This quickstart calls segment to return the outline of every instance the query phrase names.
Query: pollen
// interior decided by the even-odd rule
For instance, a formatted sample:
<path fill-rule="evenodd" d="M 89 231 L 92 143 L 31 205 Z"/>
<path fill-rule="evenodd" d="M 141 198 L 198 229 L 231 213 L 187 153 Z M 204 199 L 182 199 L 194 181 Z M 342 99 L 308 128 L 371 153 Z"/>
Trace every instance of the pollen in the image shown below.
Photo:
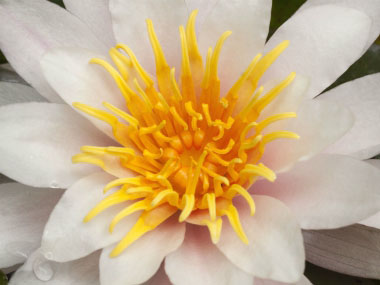
<path fill-rule="evenodd" d="M 277 174 L 260 162 L 267 144 L 278 139 L 299 139 L 297 134 L 287 131 L 266 132 L 267 126 L 277 121 L 297 117 L 294 112 L 277 114 L 262 119 L 259 114 L 296 78 L 293 72 L 276 86 L 265 92 L 259 81 L 263 74 L 289 44 L 286 40 L 267 54 L 255 56 L 241 76 L 226 94 L 221 94 L 220 81 L 218 74 L 218 60 L 224 43 L 232 32 L 227 31 L 221 35 L 214 48 L 209 47 L 205 62 L 198 49 L 195 28 L 196 10 L 190 16 L 186 27 L 179 26 L 182 59 L 180 72 L 176 76 L 176 70 L 168 65 L 151 20 L 146 21 L 148 34 L 155 58 L 156 74 L 153 78 L 141 65 L 131 49 L 121 43 L 109 51 L 111 62 L 95 58 L 89 62 L 105 69 L 114 80 L 125 100 L 125 106 L 121 109 L 106 102 L 102 103 L 105 109 L 99 109 L 77 102 L 73 104 L 77 109 L 110 125 L 115 139 L 120 145 L 107 147 L 83 146 L 80 153 L 71 158 L 74 163 L 87 163 L 96 165 L 107 171 L 117 167 L 134 174 L 115 179 L 104 187 L 104 199 L 93 208 L 84 218 L 84 222 L 96 222 L 96 216 L 114 205 L 123 205 L 122 210 L 110 220 L 109 229 L 111 235 L 120 221 L 134 213 L 139 213 L 139 219 L 109 255 L 115 258 L 140 237 L 157 227 L 171 217 L 177 217 L 179 223 L 191 222 L 208 228 L 212 242 L 217 243 L 220 238 L 223 221 L 230 224 L 243 243 L 250 243 L 241 224 L 238 211 L 234 204 L 234 198 L 241 195 L 250 209 L 251 216 L 255 214 L 255 202 L 247 189 L 259 178 L 274 182 Z M 203 216 L 199 221 L 194 216 Z"/>

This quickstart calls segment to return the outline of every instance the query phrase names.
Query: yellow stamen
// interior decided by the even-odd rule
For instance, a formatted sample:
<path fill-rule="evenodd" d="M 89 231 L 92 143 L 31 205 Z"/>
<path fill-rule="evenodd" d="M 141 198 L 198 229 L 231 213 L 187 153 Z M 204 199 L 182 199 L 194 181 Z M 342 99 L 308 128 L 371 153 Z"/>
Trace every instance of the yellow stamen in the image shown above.
<path fill-rule="evenodd" d="M 113 65 L 102 59 L 94 58 L 89 62 L 103 67 L 113 79 L 126 101 L 125 106 L 115 106 L 103 101 L 104 111 L 75 101 L 72 106 L 83 112 L 110 125 L 119 146 L 83 146 L 80 153 L 72 157 L 73 163 L 88 163 L 98 166 L 112 174 L 117 170 L 126 176 L 109 182 L 104 188 L 103 193 L 111 192 L 84 217 L 84 222 L 96 222 L 96 216 L 114 205 L 123 208 L 110 220 L 109 231 L 113 231 L 116 225 L 133 214 L 139 216 L 137 222 L 109 255 L 114 258 L 135 241 L 177 213 L 179 222 L 189 221 L 198 210 L 207 215 L 200 223 L 208 228 L 212 242 L 217 244 L 221 235 L 223 216 L 227 216 L 229 222 L 238 236 L 245 243 L 249 242 L 241 224 L 238 212 L 232 200 L 237 196 L 242 196 L 250 208 L 251 215 L 255 214 L 255 203 L 247 188 L 258 179 L 264 178 L 272 182 L 276 179 L 276 174 L 260 162 L 266 150 L 266 145 L 276 139 L 298 139 L 298 134 L 281 129 L 269 132 L 267 127 L 274 128 L 277 121 L 297 117 L 295 112 L 286 112 L 262 118 L 263 110 L 277 98 L 295 80 L 294 72 L 262 96 L 264 88 L 256 86 L 264 73 L 289 44 L 286 40 L 264 56 L 257 54 L 227 94 L 221 94 L 221 84 L 218 74 L 218 63 L 224 42 L 232 32 L 226 31 L 218 40 L 214 49 L 208 48 L 205 66 L 198 48 L 195 30 L 196 11 L 192 11 L 186 26 L 178 27 L 181 44 L 182 63 L 178 82 L 175 76 L 175 69 L 168 64 L 151 20 L 146 20 L 148 34 L 156 62 L 156 81 L 149 75 L 128 46 L 119 44 L 109 51 Z"/>

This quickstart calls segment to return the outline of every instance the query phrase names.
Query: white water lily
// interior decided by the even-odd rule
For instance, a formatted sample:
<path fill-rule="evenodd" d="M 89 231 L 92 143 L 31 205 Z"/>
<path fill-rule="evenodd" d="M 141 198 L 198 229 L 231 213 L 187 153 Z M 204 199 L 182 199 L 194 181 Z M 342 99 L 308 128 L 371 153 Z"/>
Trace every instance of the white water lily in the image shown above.
<path fill-rule="evenodd" d="M 0 47 L 12 65 L 49 103 L 20 103 L 1 107 L 0 172 L 21 183 L 1 184 L 0 210 L 4 229 L 1 235 L 0 266 L 4 268 L 27 260 L 11 279 L 11 284 L 272 284 L 277 282 L 309 284 L 302 275 L 305 257 L 300 229 L 329 229 L 349 225 L 376 214 L 380 209 L 379 183 L 380 170 L 363 161 L 380 152 L 380 139 L 377 120 L 379 74 L 371 75 L 343 85 L 315 98 L 361 56 L 379 33 L 379 1 L 369 1 L 360 5 L 346 1 L 309 1 L 266 42 L 271 6 L 270 1 L 180 1 L 174 0 L 152 1 L 64 1 L 69 12 L 45 1 L 3 0 L 0 4 Z M 12 89 L 24 94 L 33 90 L 15 85 L 0 85 L 2 93 Z M 194 33 L 195 8 L 199 10 L 197 40 Z M 71 164 L 76 161 L 97 165 Z M 62 194 L 62 190 L 50 188 L 69 188 Z"/>

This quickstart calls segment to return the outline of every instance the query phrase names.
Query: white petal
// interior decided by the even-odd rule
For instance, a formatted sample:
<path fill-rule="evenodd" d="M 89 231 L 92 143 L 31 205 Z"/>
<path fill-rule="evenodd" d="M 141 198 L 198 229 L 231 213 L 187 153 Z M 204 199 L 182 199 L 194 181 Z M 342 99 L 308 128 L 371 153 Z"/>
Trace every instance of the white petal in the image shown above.
<path fill-rule="evenodd" d="M 279 172 L 286 171 L 295 163 L 300 160 L 306 160 L 319 153 L 343 136 L 354 124 L 354 118 L 351 112 L 346 108 L 337 104 L 326 102 L 313 100 L 309 100 L 302 104 L 297 113 L 297 118 L 287 119 L 288 123 L 284 127 L 285 130 L 297 133 L 301 138 L 297 140 L 293 139 L 280 139 L 270 142 L 265 149 L 263 160 L 262 160 L 265 165 Z"/>
<path fill-rule="evenodd" d="M 0 143 L 0 171 L 11 178 L 28 185 L 38 187 L 66 188 L 78 179 L 92 173 L 97 168 L 87 165 L 74 165 L 71 161 L 71 157 L 79 152 L 82 145 L 109 145 L 109 140 L 78 115 L 65 105 L 46 103 L 20 103 L 1 107 L 0 118 L 0 130 L 1 134 Z"/>
<path fill-rule="evenodd" d="M 279 96 L 272 102 L 266 107 L 264 109 L 259 116 L 258 121 L 260 121 L 272 115 L 285 112 L 297 112 L 302 102 L 305 101 L 307 92 L 310 84 L 310 79 L 306 78 L 301 75 L 297 75 L 293 82 L 281 92 Z M 263 86 L 264 88 L 264 93 L 275 87 L 279 82 L 277 81 L 273 81 Z M 274 125 L 278 126 L 278 123 Z"/>
<path fill-rule="evenodd" d="M 350 0 L 309 0 L 297 11 L 304 11 L 302 10 L 315 5 L 319 5 L 330 4 L 339 5 L 359 10 L 370 16 L 373 22 L 371 28 L 370 35 L 365 49 L 367 49 L 379 35 L 380 31 L 380 2 L 377 0 L 368 0 L 364 1 Z"/>
<path fill-rule="evenodd" d="M 114 216 L 122 209 L 125 204 L 111 207 L 87 223 L 83 223 L 83 219 L 93 207 L 95 207 L 105 196 L 103 193 L 104 186 L 115 178 L 105 173 L 96 173 L 82 179 L 69 188 L 64 194 L 53 211 L 46 225 L 43 235 L 41 249 L 47 258 L 55 261 L 64 262 L 80 258 L 90 253 L 114 243 L 122 238 L 125 234 L 133 225 L 137 218 L 135 214 L 123 219 L 112 234 L 108 231 L 108 227 Z"/>
<path fill-rule="evenodd" d="M 232 284 L 253 285 L 253 277 L 238 268 L 225 257 L 211 241 L 209 232 L 205 226 L 196 226 L 188 224 L 186 231 L 186 236 L 184 241 L 180 248 L 166 257 L 165 264 L 165 269 L 172 283 L 179 285 L 228 285 Z"/>
<path fill-rule="evenodd" d="M 61 100 L 44 79 L 39 66 L 39 61 L 44 53 L 49 49 L 60 46 L 73 46 L 87 48 L 91 48 L 98 51 L 106 52 L 107 48 L 93 35 L 88 27 L 77 18 L 58 6 L 47 1 L 39 0 L 30 1 L 26 0 L 12 1 L 14 0 L 3 0 L 0 5 L 0 47 L 2 51 L 15 70 L 35 88 L 42 95 L 51 101 L 56 102 L 61 102 Z"/>
<path fill-rule="evenodd" d="M 41 189 L 29 187 L 18 183 L 8 183 L 0 185 L 0 225 L 1 229 L 0 234 L 0 268 L 6 268 L 25 261 L 28 255 L 30 255 L 33 251 L 39 247 L 43 230 L 50 213 L 60 197 L 63 191 L 53 191 L 50 189 Z"/>
<path fill-rule="evenodd" d="M 104 59 L 104 57 L 96 53 L 89 50 L 77 48 L 61 48 L 59 49 L 54 49 L 46 53 L 41 62 L 41 66 L 45 76 L 50 85 L 57 91 L 65 102 L 70 105 L 74 102 L 78 102 L 83 103 L 95 108 L 103 109 L 102 102 L 108 102 L 121 109 L 125 109 L 125 101 L 119 89 L 109 73 L 102 67 L 98 65 L 88 63 L 93 58 L 99 58 Z M 112 137 L 111 127 L 107 124 L 91 116 L 87 116 L 81 111 L 76 110 L 82 115 L 86 117 L 105 133 Z"/>
<path fill-rule="evenodd" d="M 312 283 L 304 276 L 302 276 L 300 280 L 298 282 L 292 283 L 287 283 L 279 282 L 271 280 L 266 279 L 255 278 L 254 283 L 254 285 L 312 285 Z"/>
<path fill-rule="evenodd" d="M 224 95 L 241 74 L 255 56 L 262 51 L 268 34 L 271 10 L 271 1 L 250 0 L 242 1 L 219 0 L 208 15 L 200 29 L 199 36 L 199 41 L 201 52 L 205 55 L 209 47 L 214 47 L 218 39 L 224 32 L 228 30 L 232 31 L 232 35 L 227 40 L 223 47 L 220 59 L 219 71 L 221 83 L 222 96 Z"/>
<path fill-rule="evenodd" d="M 178 30 L 180 25 L 185 25 L 187 20 L 187 8 L 184 1 L 170 0 L 163 0 L 159 1 L 151 0 L 143 0 L 139 1 L 129 0 L 110 0 L 110 8 L 116 40 L 120 43 L 128 45 L 136 55 L 143 67 L 151 74 L 155 74 L 155 63 L 151 46 L 149 40 L 145 19 L 150 18 L 153 22 L 156 33 L 164 52 L 169 65 L 176 67 L 177 74 L 180 71 L 181 53 L 180 39 Z"/>
<path fill-rule="evenodd" d="M 227 257 L 231 261 L 240 268 L 246 272 L 263 279 L 271 279 L 284 282 L 294 282 L 298 281 L 302 274 L 304 267 L 304 260 L 305 258 L 302 237 L 300 229 L 296 221 L 292 216 L 289 210 L 279 201 L 270 197 L 253 195 L 256 206 L 256 212 L 254 216 L 250 216 L 250 211 L 242 199 L 237 200 L 238 204 L 237 206 L 241 222 L 249 241 L 249 245 L 245 245 L 238 237 L 227 221 L 224 222 L 220 242 L 216 245 Z"/>
<path fill-rule="evenodd" d="M 333 271 L 355 276 L 359 276 L 365 278 L 380 279 L 380 230 L 371 228 L 360 225 L 354 225 L 340 229 L 319 231 L 303 231 L 307 260 L 314 264 L 328 269 Z"/>
<path fill-rule="evenodd" d="M 328 102 L 335 102 L 344 105 L 352 111 L 356 118 L 355 123 L 352 129 L 336 143 L 327 149 L 327 152 L 332 153 L 351 155 L 360 159 L 366 159 L 380 153 L 380 98 L 379 94 L 380 86 L 380 73 L 369 75 L 341 85 L 319 96 L 316 100 L 325 100 Z"/>
<path fill-rule="evenodd" d="M 26 85 L 17 83 L 0 82 L 0 105 L 6 105 L 15 103 L 30 102 L 42 102 L 47 101 L 32 88 Z"/>
<path fill-rule="evenodd" d="M 108 6 L 109 4 L 109 0 L 102 0 L 98 1 L 84 0 L 79 1 L 73 0 L 63 0 L 66 9 L 77 17 L 89 26 L 91 30 L 98 38 L 104 42 L 106 46 L 110 48 L 114 46 L 116 43 L 113 32 L 112 25 L 112 21 L 110 13 Z"/>
<path fill-rule="evenodd" d="M 164 266 L 164 262 L 163 262 L 158 270 L 148 281 L 143 283 L 142 285 L 168 285 L 172 284 L 169 279 L 165 272 Z"/>
<path fill-rule="evenodd" d="M 251 187 L 252 192 L 272 196 L 284 202 L 293 212 L 296 216 L 302 228 L 307 229 L 325 229 L 341 227 L 355 223 L 375 213 L 380 210 L 380 171 L 367 163 L 355 159 L 347 156 L 324 154 L 320 154 L 309 160 L 304 162 L 300 162 L 292 169 L 288 172 L 280 174 L 274 183 L 267 183 L 263 180 L 258 181 Z"/>
<path fill-rule="evenodd" d="M 198 10 L 198 12 L 196 22 L 196 29 L 198 35 L 200 31 L 200 30 L 204 23 L 204 22 L 208 17 L 210 13 L 218 2 L 220 0 L 210 0 L 206 1 L 202 0 L 185 0 L 187 6 L 188 14 L 190 15 L 192 11 L 197 10 Z"/>
<path fill-rule="evenodd" d="M 70 262 L 64 263 L 59 263 L 46 260 L 40 252 L 36 251 L 21 268 L 17 270 L 11 278 L 9 285 L 66 285 L 70 284 L 81 285 L 100 285 L 98 268 L 99 254 L 98 252 L 84 258 Z"/>
<path fill-rule="evenodd" d="M 360 224 L 366 225 L 366 226 L 375 228 L 380 229 L 380 211 L 375 214 L 376 215 L 371 216 L 360 222 Z M 368 163 L 380 169 L 380 160 L 378 159 L 371 159 L 365 161 L 368 162 Z"/>
<path fill-rule="evenodd" d="M 331 5 L 319 5 L 295 14 L 276 31 L 269 41 L 266 47 L 267 52 L 283 41 L 290 40 L 290 45 L 268 71 L 265 78 L 285 78 L 291 71 L 308 77 L 312 80 L 308 94 L 310 97 L 314 97 L 335 81 L 346 69 L 364 53 L 371 25 L 371 19 L 362 12 L 349 8 Z"/>
<path fill-rule="evenodd" d="M 114 258 L 109 257 L 110 253 L 117 244 L 112 245 L 104 249 L 100 258 L 100 276 L 101 284 L 108 285 L 117 285 L 121 284 L 128 285 L 139 284 L 145 282 L 157 271 L 166 255 L 176 250 L 182 244 L 185 234 L 185 225 L 178 222 L 178 217 L 172 217 L 152 231 L 147 233 L 132 244 L 123 252 L 118 256 Z"/>

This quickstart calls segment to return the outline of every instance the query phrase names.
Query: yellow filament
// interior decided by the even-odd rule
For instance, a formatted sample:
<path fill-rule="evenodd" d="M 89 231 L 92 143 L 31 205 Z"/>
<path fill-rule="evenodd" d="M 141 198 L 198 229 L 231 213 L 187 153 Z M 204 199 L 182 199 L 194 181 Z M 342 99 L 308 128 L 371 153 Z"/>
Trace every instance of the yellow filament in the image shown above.
<path fill-rule="evenodd" d="M 195 199 L 194 194 L 184 194 L 182 198 L 182 203 L 183 209 L 180 215 L 179 220 L 181 222 L 185 221 L 191 213 L 193 209 L 195 203 Z"/>
<path fill-rule="evenodd" d="M 114 79 L 123 95 L 127 102 L 131 101 L 130 100 L 130 97 L 134 92 L 130 89 L 125 81 L 115 69 L 106 61 L 101 59 L 95 58 L 90 60 L 90 63 L 92 63 L 100 65 L 106 69 Z"/>
<path fill-rule="evenodd" d="M 170 110 L 170 112 L 177 123 L 182 126 L 185 131 L 189 130 L 188 129 L 188 125 L 187 124 L 181 117 L 177 112 L 178 111 L 174 108 L 176 107 L 171 107 Z"/>
<path fill-rule="evenodd" d="M 262 140 L 263 145 L 264 145 L 274 140 L 283 138 L 290 139 L 298 139 L 300 138 L 299 135 L 293 132 L 287 131 L 275 131 L 277 132 L 273 132 L 264 136 Z"/>
<path fill-rule="evenodd" d="M 254 201 L 252 197 L 247 190 L 240 185 L 238 184 L 233 184 L 229 189 L 228 191 L 231 191 L 239 193 L 247 202 L 250 208 L 250 212 L 251 216 L 253 216 L 255 212 L 255 205 Z M 232 194 L 230 194 L 232 197 L 236 195 Z"/>
<path fill-rule="evenodd" d="M 216 220 L 212 221 L 204 220 L 203 222 L 208 228 L 210 233 L 211 239 L 214 244 L 217 244 L 220 238 L 222 227 L 222 220 L 223 219 L 219 218 Z"/>
<path fill-rule="evenodd" d="M 257 165 L 247 164 L 244 169 L 239 173 L 244 174 L 246 174 L 259 176 L 263 177 L 272 182 L 276 179 L 276 174 L 271 170 L 260 163 L 260 164 Z"/>
<path fill-rule="evenodd" d="M 282 113 L 270 116 L 262 121 L 258 124 L 257 125 L 257 131 L 259 132 L 269 125 L 277 121 L 286 119 L 298 117 L 297 116 L 295 112 L 288 112 L 286 113 Z"/>
<path fill-rule="evenodd" d="M 138 61 L 135 55 L 132 51 L 128 46 L 121 44 L 116 45 L 117 50 L 118 49 L 121 49 L 125 51 L 127 53 L 131 60 L 133 66 L 136 70 L 147 86 L 149 86 L 153 84 L 154 83 L 150 76 L 149 75 L 142 67 Z"/>
<path fill-rule="evenodd" d="M 105 102 L 103 102 L 103 106 L 104 106 L 111 111 L 126 121 L 135 128 L 137 128 L 139 124 L 139 121 L 135 118 L 127 113 L 121 110 L 109 103 Z"/>
<path fill-rule="evenodd" d="M 124 218 L 138 211 L 148 209 L 148 205 L 146 201 L 144 200 L 140 201 L 139 201 L 127 207 L 121 211 L 115 216 L 111 222 L 109 227 L 109 231 L 112 233 L 113 232 L 116 225 Z"/>
<path fill-rule="evenodd" d="M 160 159 L 162 157 L 163 153 L 163 149 L 161 147 L 160 149 L 160 153 L 153 153 L 146 149 L 143 152 L 143 156 L 148 158 L 155 159 Z"/>
<path fill-rule="evenodd" d="M 230 139 L 227 146 L 223 149 L 219 149 L 215 147 L 215 144 L 211 144 L 207 147 L 213 152 L 219 154 L 226 154 L 230 152 L 235 144 L 235 141 L 232 139 Z"/>
<path fill-rule="evenodd" d="M 230 204 L 226 210 L 221 210 L 222 214 L 227 215 L 228 218 L 231 225 L 238 236 L 245 244 L 249 244 L 249 241 L 241 225 L 238 212 L 236 208 L 231 204 Z"/>
<path fill-rule="evenodd" d="M 148 211 L 144 211 L 136 223 L 133 227 L 128 233 L 119 243 L 113 250 L 110 255 L 110 257 L 114 257 L 118 256 L 121 252 L 136 240 L 148 232 L 152 230 L 166 220 L 178 210 L 170 205 L 165 204 L 158 207 Z"/>

